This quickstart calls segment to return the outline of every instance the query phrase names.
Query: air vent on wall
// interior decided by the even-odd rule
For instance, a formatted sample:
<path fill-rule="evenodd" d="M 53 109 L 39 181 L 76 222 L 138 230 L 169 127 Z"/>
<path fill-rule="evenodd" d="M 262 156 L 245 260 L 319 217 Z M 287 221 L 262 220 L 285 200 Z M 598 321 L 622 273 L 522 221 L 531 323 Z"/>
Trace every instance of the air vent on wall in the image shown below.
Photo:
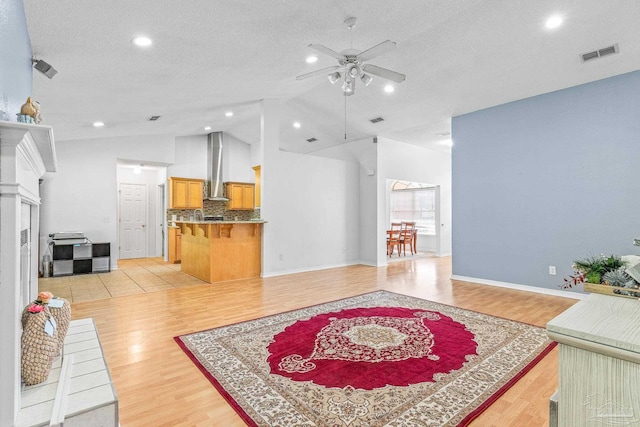
<path fill-rule="evenodd" d="M 582 54 L 581 57 L 582 61 L 584 62 L 619 52 L 618 46 L 619 45 L 615 44 L 610 46 L 594 51 Z"/>
<path fill-rule="evenodd" d="M 306 140 L 306 141 L 310 143 L 312 143 L 316 141 L 317 141 L 317 139 L 313 137 Z"/>
<path fill-rule="evenodd" d="M 370 119 L 370 122 L 373 123 L 377 123 L 385 120 L 381 117 L 377 117 L 373 119 Z"/>
<path fill-rule="evenodd" d="M 161 117 L 157 115 L 153 116 L 152 116 L 147 120 L 150 121 L 156 121 Z"/>

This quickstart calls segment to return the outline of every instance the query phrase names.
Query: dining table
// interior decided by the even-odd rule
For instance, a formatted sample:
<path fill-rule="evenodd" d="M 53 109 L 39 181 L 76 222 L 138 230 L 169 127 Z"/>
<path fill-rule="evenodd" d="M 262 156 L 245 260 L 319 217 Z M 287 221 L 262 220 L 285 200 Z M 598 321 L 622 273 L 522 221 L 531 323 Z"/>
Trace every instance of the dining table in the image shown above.
<path fill-rule="evenodd" d="M 417 236 L 418 234 L 416 229 L 414 228 L 412 231 L 412 249 L 414 254 L 418 253 L 417 252 Z M 386 230 L 386 240 L 388 244 L 390 237 L 390 236 L 393 230 Z M 399 230 L 394 230 L 397 231 Z"/>

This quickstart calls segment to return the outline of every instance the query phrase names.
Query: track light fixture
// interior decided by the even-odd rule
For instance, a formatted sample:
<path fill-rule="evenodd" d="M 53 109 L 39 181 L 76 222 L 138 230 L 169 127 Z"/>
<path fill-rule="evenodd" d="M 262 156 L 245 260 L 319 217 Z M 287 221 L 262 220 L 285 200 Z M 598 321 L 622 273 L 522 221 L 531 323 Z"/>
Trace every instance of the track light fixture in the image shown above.
<path fill-rule="evenodd" d="M 46 62 L 42 60 L 38 60 L 34 58 L 32 58 L 32 63 L 34 68 L 43 74 L 50 79 L 51 79 L 57 74 L 57 70 L 54 69 L 51 65 Z"/>

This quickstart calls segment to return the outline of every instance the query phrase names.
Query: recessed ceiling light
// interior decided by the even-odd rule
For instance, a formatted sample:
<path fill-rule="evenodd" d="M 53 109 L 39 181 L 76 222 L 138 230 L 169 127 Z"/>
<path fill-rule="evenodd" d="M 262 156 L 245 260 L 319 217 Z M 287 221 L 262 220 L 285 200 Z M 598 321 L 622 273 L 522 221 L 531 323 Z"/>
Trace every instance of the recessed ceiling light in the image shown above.
<path fill-rule="evenodd" d="M 317 62 L 318 58 L 317 56 L 313 55 L 306 57 L 306 62 L 310 64 L 313 63 Z"/>
<path fill-rule="evenodd" d="M 225 114 L 226 117 L 231 117 L 235 114 L 231 111 L 227 111 Z"/>
<path fill-rule="evenodd" d="M 103 127 L 105 125 L 104 122 L 96 121 L 98 122 L 94 122 L 93 125 L 95 127 Z"/>
<path fill-rule="evenodd" d="M 293 127 L 298 129 L 301 128 L 301 124 L 298 122 L 294 122 L 293 125 Z"/>
<path fill-rule="evenodd" d="M 209 131 L 207 130 L 211 130 L 211 127 L 210 126 L 206 126 L 205 128 L 204 126 L 204 130 Z"/>
<path fill-rule="evenodd" d="M 395 89 L 393 85 L 389 84 L 387 84 L 386 86 L 385 84 L 384 91 L 387 93 L 393 93 Z"/>
<path fill-rule="evenodd" d="M 546 22 L 545 24 L 546 28 L 550 29 L 554 29 L 558 27 L 562 24 L 563 20 L 562 16 L 556 15 L 552 15 L 554 16 L 549 17 Z"/>
<path fill-rule="evenodd" d="M 145 36 L 137 36 L 139 37 L 135 37 L 132 41 L 135 45 L 142 47 L 147 47 L 151 45 L 153 41 L 149 38 Z"/>

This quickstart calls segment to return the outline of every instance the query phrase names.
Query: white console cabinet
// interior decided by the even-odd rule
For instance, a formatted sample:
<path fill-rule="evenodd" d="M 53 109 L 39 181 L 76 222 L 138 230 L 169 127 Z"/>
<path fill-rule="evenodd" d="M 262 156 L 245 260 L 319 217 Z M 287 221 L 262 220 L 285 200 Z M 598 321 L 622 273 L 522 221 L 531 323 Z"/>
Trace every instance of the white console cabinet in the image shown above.
<path fill-rule="evenodd" d="M 589 426 L 640 426 L 640 332 L 640 300 L 595 294 L 589 296 L 547 323 L 548 336 L 559 343 L 559 387 L 557 393 L 557 426 L 562 427 Z M 550 420 L 550 425 L 554 425 L 555 420 Z"/>

